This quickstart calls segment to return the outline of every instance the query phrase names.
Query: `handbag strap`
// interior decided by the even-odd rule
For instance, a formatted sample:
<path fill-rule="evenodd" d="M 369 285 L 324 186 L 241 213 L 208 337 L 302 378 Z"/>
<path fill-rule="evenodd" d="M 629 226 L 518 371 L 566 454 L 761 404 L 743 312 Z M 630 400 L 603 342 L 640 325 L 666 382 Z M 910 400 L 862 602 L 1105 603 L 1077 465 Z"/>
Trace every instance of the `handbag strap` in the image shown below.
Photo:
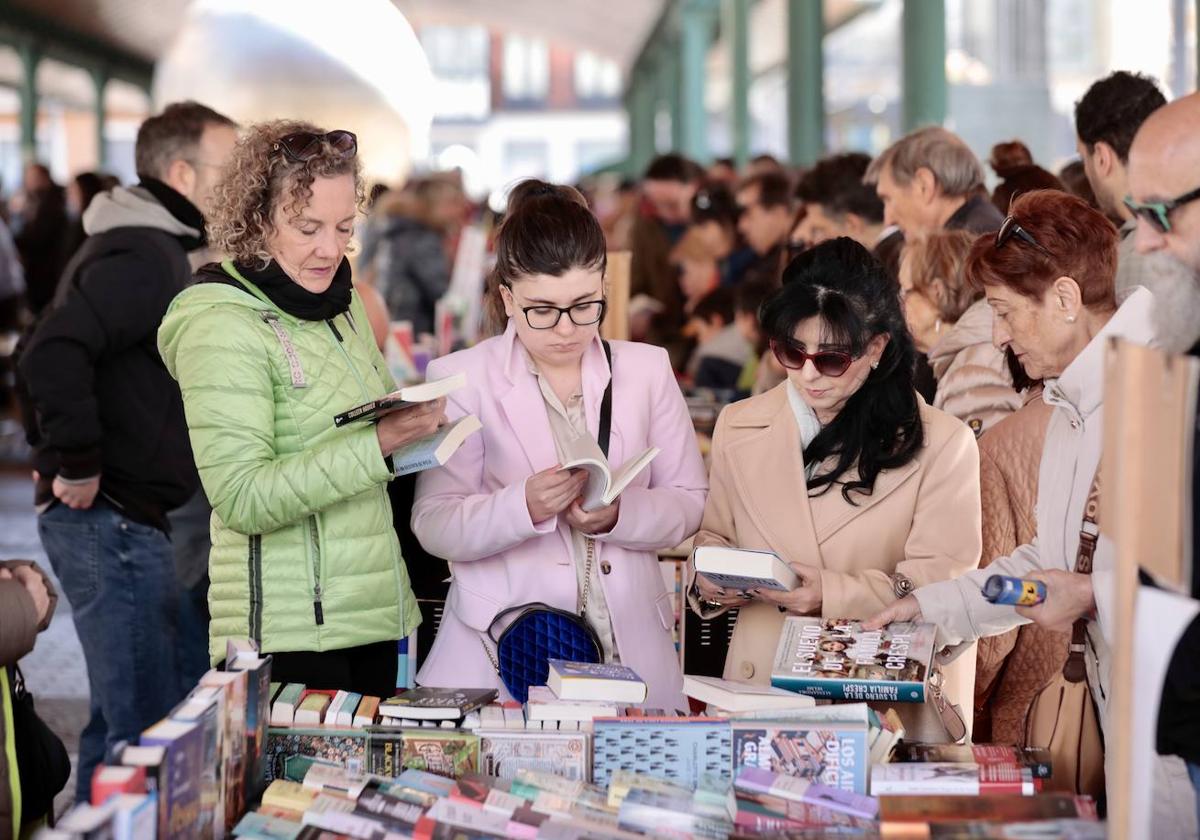
<path fill-rule="evenodd" d="M 610 370 L 610 379 L 603 394 L 600 412 L 598 434 L 598 444 L 605 457 L 608 457 L 611 432 L 613 379 L 612 374 L 612 357 L 611 346 L 607 340 L 602 340 L 602 344 Z"/>
<path fill-rule="evenodd" d="M 1093 567 L 1093 562 L 1100 532 L 1098 521 L 1100 497 L 1100 470 L 1098 466 L 1085 504 L 1074 570 L 1078 574 L 1091 575 Z M 1068 682 L 1079 683 L 1086 679 L 1086 663 L 1085 659 L 1087 618 L 1079 618 L 1073 622 L 1067 660 L 1063 667 L 1063 676 Z"/>

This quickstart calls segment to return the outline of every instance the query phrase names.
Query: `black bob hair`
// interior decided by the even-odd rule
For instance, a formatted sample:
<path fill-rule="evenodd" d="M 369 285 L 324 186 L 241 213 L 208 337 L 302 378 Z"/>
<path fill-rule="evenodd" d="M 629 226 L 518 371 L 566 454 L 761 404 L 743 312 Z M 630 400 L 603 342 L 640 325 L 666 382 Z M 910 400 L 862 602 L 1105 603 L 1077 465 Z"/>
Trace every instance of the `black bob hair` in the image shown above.
<path fill-rule="evenodd" d="M 906 326 L 897 287 L 880 264 L 862 245 L 849 238 L 843 237 L 824 242 L 798 255 L 785 269 L 782 288 L 763 304 L 759 318 L 765 336 L 779 343 L 791 341 L 797 325 L 813 316 L 823 319 L 828 343 L 845 346 L 857 359 L 875 336 L 884 335 L 888 340 L 877 368 L 870 371 L 862 386 L 851 396 L 831 423 L 824 427 L 803 452 L 805 463 L 822 465 L 808 483 L 809 496 L 820 496 L 838 484 L 845 500 L 853 505 L 852 492 L 870 496 L 879 472 L 907 465 L 924 445 L 924 432 L 914 381 L 916 347 Z M 857 478 L 846 475 L 857 465 Z"/>

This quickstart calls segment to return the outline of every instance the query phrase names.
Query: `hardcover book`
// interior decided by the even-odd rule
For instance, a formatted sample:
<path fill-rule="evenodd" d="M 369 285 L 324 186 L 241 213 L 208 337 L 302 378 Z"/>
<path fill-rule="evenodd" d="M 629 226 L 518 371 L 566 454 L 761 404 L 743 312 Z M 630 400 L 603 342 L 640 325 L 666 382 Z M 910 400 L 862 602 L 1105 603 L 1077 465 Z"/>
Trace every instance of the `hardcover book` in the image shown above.
<path fill-rule="evenodd" d="M 731 733 L 728 721 L 709 718 L 647 718 L 602 718 L 594 721 L 592 777 L 594 784 L 606 786 L 615 771 L 626 770 L 641 773 L 694 788 L 702 776 L 709 774 L 730 779 Z"/>
<path fill-rule="evenodd" d="M 221 759 L 224 736 L 223 728 L 224 722 L 221 689 L 213 687 L 198 687 L 193 694 L 172 712 L 171 719 L 196 724 L 201 729 L 202 755 L 200 765 L 201 772 L 200 807 L 200 832 L 203 837 L 224 838 L 226 834 L 225 819 L 225 802 L 226 790 Z"/>
<path fill-rule="evenodd" d="M 866 794 L 869 763 L 868 727 L 861 723 L 798 725 L 790 722 L 736 721 L 732 722 L 733 773 L 735 777 L 745 768 L 755 768 L 819 783 L 838 790 L 858 794 Z"/>
<path fill-rule="evenodd" d="M 496 689 L 450 688 L 423 687 L 408 690 L 381 703 L 377 712 L 381 717 L 424 720 L 459 720 L 467 714 L 492 702 L 497 696 Z"/>
<path fill-rule="evenodd" d="M 270 679 L 272 658 L 269 654 L 263 657 L 239 656 L 233 663 L 234 670 L 244 670 L 247 676 L 246 719 L 246 740 L 244 765 L 245 775 L 244 789 L 247 801 L 253 801 L 259 797 L 265 787 L 265 751 L 271 712 L 271 684 Z"/>
<path fill-rule="evenodd" d="M 224 760 L 223 773 L 225 785 L 225 825 L 230 831 L 246 809 L 245 768 L 246 763 L 248 674 L 242 671 L 222 671 L 210 670 L 201 677 L 200 686 L 219 688 L 224 692 L 224 746 L 222 753 Z"/>
<path fill-rule="evenodd" d="M 932 661 L 936 628 L 932 625 L 898 621 L 878 631 L 862 631 L 860 622 L 789 615 L 785 620 L 778 645 L 771 676 L 773 686 L 823 699 L 922 703 L 926 698 L 926 683 Z"/>
<path fill-rule="evenodd" d="M 579 732 L 551 732 L 539 731 L 525 732 L 498 730 L 477 732 L 480 738 L 480 773 L 504 779 L 515 778 L 519 770 L 530 770 L 546 772 L 572 780 L 589 781 L 591 768 L 587 734 Z"/>

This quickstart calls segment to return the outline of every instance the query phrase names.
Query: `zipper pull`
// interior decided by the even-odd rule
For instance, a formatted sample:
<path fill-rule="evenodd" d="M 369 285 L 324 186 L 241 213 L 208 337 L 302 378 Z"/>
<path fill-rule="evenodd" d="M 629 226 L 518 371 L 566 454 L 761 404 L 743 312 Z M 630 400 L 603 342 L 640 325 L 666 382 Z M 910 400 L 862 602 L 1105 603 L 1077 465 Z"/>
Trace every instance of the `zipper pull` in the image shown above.
<path fill-rule="evenodd" d="M 321 599 L 321 591 L 319 583 L 315 588 L 314 593 L 314 603 L 313 601 L 315 621 L 317 625 L 324 625 L 323 607 Z"/>
<path fill-rule="evenodd" d="M 339 343 L 343 343 L 344 340 L 342 335 L 337 328 L 333 320 L 334 319 L 327 319 L 326 322 L 330 329 L 333 333 L 337 339 Z"/>

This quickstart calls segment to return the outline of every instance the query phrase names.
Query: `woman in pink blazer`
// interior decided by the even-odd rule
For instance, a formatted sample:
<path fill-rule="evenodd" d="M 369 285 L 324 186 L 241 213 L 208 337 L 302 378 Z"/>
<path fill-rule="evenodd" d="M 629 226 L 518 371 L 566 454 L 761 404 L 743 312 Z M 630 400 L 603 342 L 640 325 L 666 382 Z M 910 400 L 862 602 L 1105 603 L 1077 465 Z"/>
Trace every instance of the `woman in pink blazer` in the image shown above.
<path fill-rule="evenodd" d="M 449 421 L 473 413 L 483 425 L 443 467 L 420 475 L 412 517 L 413 532 L 428 551 L 449 561 L 452 580 L 440 629 L 417 681 L 432 686 L 496 687 L 508 699 L 494 665 L 495 650 L 485 631 L 504 609 L 534 601 L 575 612 L 581 603 L 589 538 L 594 549 L 586 617 L 601 638 L 606 660 L 617 660 L 635 670 L 648 685 L 648 708 L 685 709 L 679 660 L 671 638 L 674 610 L 657 563 L 656 550 L 676 545 L 698 530 L 707 492 L 706 476 L 686 407 L 663 349 L 619 340 L 611 342 L 612 420 L 608 460 L 616 468 L 652 445 L 662 451 L 612 505 L 585 514 L 578 503 L 585 482 L 582 472 L 561 470 L 564 443 L 577 434 L 597 439 L 601 403 L 611 372 L 599 335 L 606 254 L 603 232 L 577 191 L 528 180 L 512 191 L 507 218 L 498 233 L 493 298 L 508 319 L 504 334 L 433 362 L 428 372 L 431 380 L 465 371 L 468 385 L 449 397 L 446 413 Z"/>

